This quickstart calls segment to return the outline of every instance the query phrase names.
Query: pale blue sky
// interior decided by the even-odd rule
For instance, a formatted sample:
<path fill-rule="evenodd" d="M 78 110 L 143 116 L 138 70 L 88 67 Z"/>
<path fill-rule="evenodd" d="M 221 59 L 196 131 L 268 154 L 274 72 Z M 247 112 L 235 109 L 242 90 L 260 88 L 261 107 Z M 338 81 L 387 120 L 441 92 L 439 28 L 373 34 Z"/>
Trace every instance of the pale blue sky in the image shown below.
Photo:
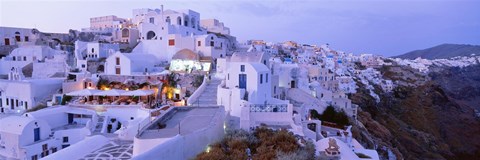
<path fill-rule="evenodd" d="M 52 0 L 48 1 L 6 0 L 0 0 L 0 26 L 37 28 L 41 31 L 52 32 L 68 32 L 69 28 L 76 29 L 88 27 L 90 17 L 109 15 L 115 15 L 125 18 L 131 17 L 131 10 L 137 8 L 159 8 L 162 3 L 165 9 L 191 9 L 200 13 L 202 18 L 216 18 L 224 22 L 226 26 L 231 27 L 231 33 L 240 40 L 255 39 L 278 42 L 289 40 L 310 44 L 321 44 L 328 43 L 335 49 L 356 53 L 369 53 L 380 54 L 388 56 L 401 54 L 412 50 L 426 48 L 443 43 L 480 44 L 480 1 L 448 1 L 442 0 L 412 1 L 382 1 L 378 0 L 360 1 L 325 0 L 305 1 L 231 1 L 227 0 L 219 1 L 191 1 L 115 0 Z"/>

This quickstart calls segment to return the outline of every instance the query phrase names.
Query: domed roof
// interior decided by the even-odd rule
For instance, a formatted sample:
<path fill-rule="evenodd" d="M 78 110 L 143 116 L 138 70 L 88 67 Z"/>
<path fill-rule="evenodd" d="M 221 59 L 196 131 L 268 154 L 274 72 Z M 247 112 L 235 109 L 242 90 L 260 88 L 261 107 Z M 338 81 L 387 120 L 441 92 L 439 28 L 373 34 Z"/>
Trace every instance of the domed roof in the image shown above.
<path fill-rule="evenodd" d="M 190 60 L 194 60 L 198 61 L 199 59 L 199 55 L 196 53 L 189 49 L 183 49 L 179 51 L 171 58 L 173 59 Z"/>

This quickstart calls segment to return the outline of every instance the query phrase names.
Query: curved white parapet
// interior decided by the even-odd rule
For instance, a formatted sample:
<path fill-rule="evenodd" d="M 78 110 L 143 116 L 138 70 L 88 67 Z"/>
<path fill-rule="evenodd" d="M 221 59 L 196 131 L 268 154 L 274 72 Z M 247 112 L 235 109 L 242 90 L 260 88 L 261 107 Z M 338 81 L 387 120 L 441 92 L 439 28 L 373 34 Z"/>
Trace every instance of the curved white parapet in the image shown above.
<path fill-rule="evenodd" d="M 204 79 L 202 83 L 197 89 L 187 100 L 187 102 L 189 106 L 193 104 L 198 99 L 201 94 L 202 93 L 203 93 L 207 85 L 207 83 L 208 79 L 206 77 L 208 76 L 204 76 Z"/>
<path fill-rule="evenodd" d="M 92 152 L 99 149 L 109 143 L 109 139 L 103 136 L 99 135 L 94 135 L 96 136 L 87 137 L 83 140 L 75 144 L 64 149 L 58 151 L 42 159 L 45 160 L 50 160 L 71 159 L 79 159 Z"/>

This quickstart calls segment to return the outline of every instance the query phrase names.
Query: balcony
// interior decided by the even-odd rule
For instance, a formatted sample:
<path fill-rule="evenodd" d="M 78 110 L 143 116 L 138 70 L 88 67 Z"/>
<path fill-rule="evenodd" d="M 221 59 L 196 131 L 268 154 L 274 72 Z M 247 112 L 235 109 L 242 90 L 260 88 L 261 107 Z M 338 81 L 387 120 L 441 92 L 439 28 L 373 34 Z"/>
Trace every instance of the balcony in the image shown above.
<path fill-rule="evenodd" d="M 287 112 L 288 110 L 288 105 L 286 104 L 251 104 L 249 105 L 250 109 L 250 112 Z"/>

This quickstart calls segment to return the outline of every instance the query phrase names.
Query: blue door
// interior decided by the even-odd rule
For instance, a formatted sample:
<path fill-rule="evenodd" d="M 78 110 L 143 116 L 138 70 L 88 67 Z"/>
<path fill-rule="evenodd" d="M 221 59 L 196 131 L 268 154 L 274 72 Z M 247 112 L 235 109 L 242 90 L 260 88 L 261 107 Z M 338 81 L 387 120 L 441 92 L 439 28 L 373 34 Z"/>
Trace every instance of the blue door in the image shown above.
<path fill-rule="evenodd" d="M 40 128 L 35 128 L 34 131 L 34 142 L 41 140 L 40 139 Z"/>
<path fill-rule="evenodd" d="M 246 89 L 247 75 L 245 74 L 240 74 L 239 77 L 239 88 L 241 88 Z"/>

